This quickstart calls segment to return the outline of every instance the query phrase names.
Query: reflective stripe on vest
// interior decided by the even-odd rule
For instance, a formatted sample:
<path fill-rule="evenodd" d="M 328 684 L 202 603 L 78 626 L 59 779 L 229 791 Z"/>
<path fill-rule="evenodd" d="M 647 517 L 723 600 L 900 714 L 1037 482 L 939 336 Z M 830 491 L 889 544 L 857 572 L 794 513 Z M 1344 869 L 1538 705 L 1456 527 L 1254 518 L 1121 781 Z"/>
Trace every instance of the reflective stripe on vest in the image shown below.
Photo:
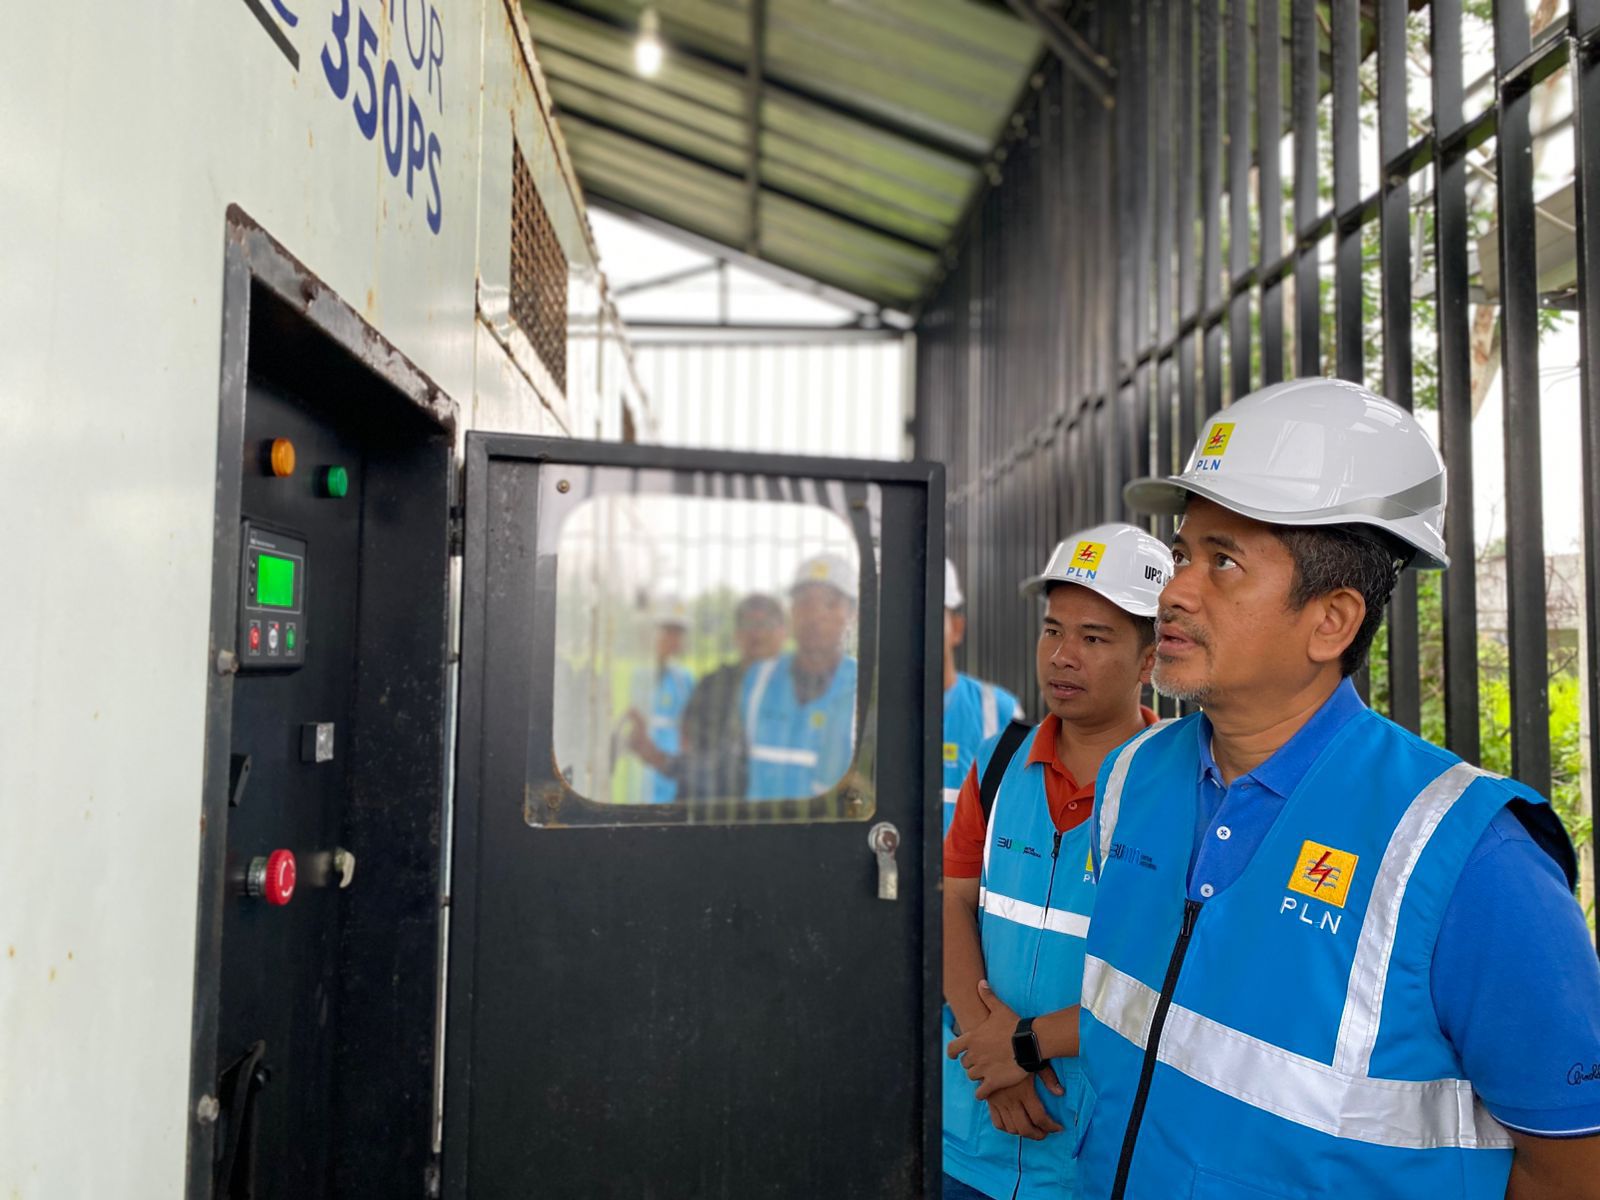
<path fill-rule="evenodd" d="M 1103 795 L 1098 798 L 1096 817 L 1099 823 L 1099 857 L 1102 865 L 1109 856 L 1113 833 L 1119 813 L 1122 793 L 1136 751 L 1147 740 L 1172 722 L 1168 718 L 1146 728 L 1127 743 L 1118 754 L 1107 780 Z"/>
<path fill-rule="evenodd" d="M 1332 1064 L 1314 1060 L 1230 1027 L 1175 1003 L 1169 1007 L 1157 1059 L 1184 1075 L 1252 1107 L 1313 1130 L 1376 1145 L 1406 1149 L 1503 1149 L 1512 1145 L 1508 1132 L 1488 1113 L 1466 1079 L 1448 1078 L 1419 1081 L 1374 1077 L 1369 1074 L 1402 907 L 1413 872 L 1435 831 L 1471 783 L 1492 774 L 1458 761 L 1434 778 L 1415 796 L 1387 841 L 1362 924 L 1345 996 Z M 1093 1018 L 1142 1050 L 1146 1048 L 1159 993 L 1096 956 L 1086 958 L 1083 1005 Z M 1132 757 L 1156 726 L 1126 745 L 1109 773 L 1099 815 L 1101 861 L 1108 856 Z"/>
<path fill-rule="evenodd" d="M 759 711 L 770 679 L 778 664 L 778 658 L 770 658 L 762 661 L 757 668 L 745 714 L 745 726 L 752 753 L 758 748 L 753 744 Z"/>
<path fill-rule="evenodd" d="M 998 702 L 994 687 L 985 682 L 981 687 L 982 735 L 984 740 L 994 737 L 999 731 Z"/>
<path fill-rule="evenodd" d="M 1168 1010 L 1157 1060 L 1197 1081 L 1256 1108 L 1320 1132 L 1378 1145 L 1409 1149 L 1510 1147 L 1510 1135 L 1488 1113 L 1466 1080 L 1403 1081 L 1352 1075 L 1235 1030 L 1174 1003 Z M 1083 1005 L 1099 1022 L 1145 1050 L 1159 993 L 1091 955 L 1085 962 Z"/>
<path fill-rule="evenodd" d="M 1027 927 L 1045 930 L 1086 939 L 1090 925 L 1090 918 L 1084 915 L 1041 906 L 980 888 L 979 906 L 990 916 L 995 916 Z"/>

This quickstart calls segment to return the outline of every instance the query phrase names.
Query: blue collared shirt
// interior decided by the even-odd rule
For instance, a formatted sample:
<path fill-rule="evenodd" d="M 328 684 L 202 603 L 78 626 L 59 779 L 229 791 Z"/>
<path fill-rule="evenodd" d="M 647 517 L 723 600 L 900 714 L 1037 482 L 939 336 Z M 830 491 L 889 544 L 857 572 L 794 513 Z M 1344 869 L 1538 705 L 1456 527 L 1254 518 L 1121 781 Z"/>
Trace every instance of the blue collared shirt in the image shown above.
<path fill-rule="evenodd" d="M 1568 891 L 1560 868 L 1534 841 L 1511 812 L 1503 809 L 1493 820 L 1465 866 L 1442 922 L 1432 966 L 1432 995 L 1440 1026 L 1457 1050 L 1465 1074 L 1495 1117 L 1512 1128 L 1546 1136 L 1579 1136 L 1600 1133 L 1600 968 L 1582 912 Z M 1212 755 L 1212 726 L 1204 717 L 1196 723 L 1200 762 L 1196 827 L 1189 879 L 1189 898 L 1203 902 L 1234 884 L 1250 861 L 1290 796 L 1334 736 L 1366 707 L 1347 678 L 1311 719 L 1267 761 L 1226 785 Z"/>

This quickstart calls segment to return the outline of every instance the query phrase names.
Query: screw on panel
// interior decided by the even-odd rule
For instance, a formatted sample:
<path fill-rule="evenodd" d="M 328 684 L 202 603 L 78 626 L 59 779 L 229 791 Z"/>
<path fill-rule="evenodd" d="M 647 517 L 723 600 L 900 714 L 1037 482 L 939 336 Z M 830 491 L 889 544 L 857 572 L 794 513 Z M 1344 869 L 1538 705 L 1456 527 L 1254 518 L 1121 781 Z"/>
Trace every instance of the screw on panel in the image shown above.
<path fill-rule="evenodd" d="M 568 480 L 564 479 L 557 482 L 557 491 L 564 494 L 570 491 L 571 484 Z"/>
<path fill-rule="evenodd" d="M 220 1114 L 220 1105 L 216 1097 L 206 1094 L 199 1099 L 196 1106 L 196 1119 L 202 1125 L 209 1125 L 215 1122 Z"/>

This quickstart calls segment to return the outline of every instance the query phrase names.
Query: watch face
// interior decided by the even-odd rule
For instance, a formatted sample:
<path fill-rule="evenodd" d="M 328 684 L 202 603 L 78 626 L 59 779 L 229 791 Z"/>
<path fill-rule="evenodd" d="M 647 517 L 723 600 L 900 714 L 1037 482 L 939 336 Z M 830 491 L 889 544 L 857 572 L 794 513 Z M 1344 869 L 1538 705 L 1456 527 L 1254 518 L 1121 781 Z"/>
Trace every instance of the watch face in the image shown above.
<path fill-rule="evenodd" d="M 1036 1035 L 1030 1027 L 1013 1033 L 1012 1040 L 1014 1058 L 1018 1064 L 1028 1071 L 1036 1071 L 1043 1066 Z"/>

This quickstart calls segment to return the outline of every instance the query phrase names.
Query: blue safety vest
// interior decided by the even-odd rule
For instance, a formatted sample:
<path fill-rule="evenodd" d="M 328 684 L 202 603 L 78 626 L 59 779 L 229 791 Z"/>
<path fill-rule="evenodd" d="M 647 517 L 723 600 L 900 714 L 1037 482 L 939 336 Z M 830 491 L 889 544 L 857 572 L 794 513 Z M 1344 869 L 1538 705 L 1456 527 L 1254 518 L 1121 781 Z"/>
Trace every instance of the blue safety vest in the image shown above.
<path fill-rule="evenodd" d="M 853 657 L 842 658 L 823 694 L 801 705 L 795 696 L 792 653 L 751 665 L 744 681 L 740 710 L 744 723 L 748 757 L 747 798 L 754 800 L 808 798 L 828 792 L 843 778 L 853 761 L 857 663 Z"/>
<path fill-rule="evenodd" d="M 1005 722 L 1020 714 L 1016 698 L 999 686 L 959 673 L 956 683 L 944 693 L 943 792 L 943 829 L 947 835 L 952 821 L 959 792 L 981 745 L 998 734 Z"/>
<path fill-rule="evenodd" d="M 1110 1197 L 1125 1155 L 1126 1198 L 1305 1198 L 1504 1197 L 1511 1158 L 1509 1134 L 1486 1111 L 1439 1026 L 1431 995 L 1431 951 L 1462 868 L 1494 815 L 1511 800 L 1545 803 L 1522 785 L 1475 769 L 1370 711 L 1361 712 L 1336 734 L 1297 787 L 1239 879 L 1204 903 L 1186 898 L 1198 803 L 1197 716 L 1147 730 L 1105 761 L 1095 816 L 1100 888 L 1085 973 L 1080 1047 L 1096 1104 L 1081 1158 L 1087 1194 Z"/>
<path fill-rule="evenodd" d="M 651 740 L 664 754 L 676 756 L 681 748 L 681 718 L 694 686 L 693 675 L 681 665 L 670 664 L 642 678 L 642 691 L 648 692 L 648 703 L 645 709 Z M 675 778 L 644 767 L 644 802 L 661 804 L 670 803 L 676 799 L 677 785 Z"/>
<path fill-rule="evenodd" d="M 1085 947 L 1095 892 L 1089 861 L 1090 823 L 1058 835 L 1051 817 L 1045 783 L 1046 764 L 1028 762 L 1037 728 L 1021 743 L 1002 776 L 987 828 L 979 897 L 979 927 L 986 977 L 997 996 L 1021 1016 L 1034 1016 L 1072 1006 L 1079 1002 Z M 945 1058 L 944 1086 L 944 1170 L 988 1196 L 1019 1200 L 1070 1200 L 1078 1195 L 1076 1156 L 1083 1130 L 1079 1114 L 1086 1111 L 1084 1079 L 1077 1058 L 1058 1058 L 1050 1062 L 1066 1092 L 1059 1098 L 1035 1084 L 1044 1107 L 1064 1130 L 1034 1142 L 994 1128 L 986 1102 L 976 1100 L 976 1088 L 958 1062 Z M 999 741 L 985 742 L 978 755 L 980 777 Z M 945 1046 L 955 1034 L 946 1008 Z"/>

